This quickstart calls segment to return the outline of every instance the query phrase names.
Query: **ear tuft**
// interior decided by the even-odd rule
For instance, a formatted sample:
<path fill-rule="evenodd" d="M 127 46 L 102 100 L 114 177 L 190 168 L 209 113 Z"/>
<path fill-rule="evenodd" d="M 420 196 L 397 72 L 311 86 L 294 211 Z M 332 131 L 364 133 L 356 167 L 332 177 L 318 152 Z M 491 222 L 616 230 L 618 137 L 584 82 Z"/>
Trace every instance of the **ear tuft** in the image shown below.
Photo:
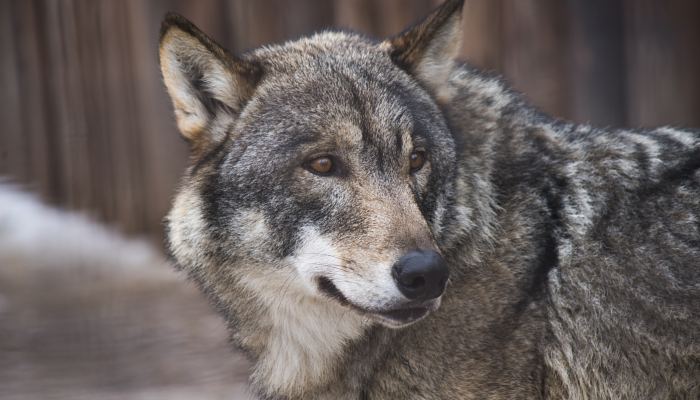
<path fill-rule="evenodd" d="M 464 0 L 447 0 L 421 22 L 383 43 L 383 46 L 388 47 L 392 60 L 399 66 L 413 75 L 430 89 L 440 95 L 444 88 L 455 59 L 460 49 L 462 32 L 461 27 L 461 17 L 464 4 Z"/>
<path fill-rule="evenodd" d="M 222 112 L 235 118 L 252 94 L 262 74 L 259 66 L 248 60 L 239 59 L 229 53 L 202 32 L 192 23 L 178 14 L 168 12 L 161 26 L 159 55 L 162 75 L 168 92 L 173 102 L 178 127 L 185 138 L 199 147 L 211 142 L 216 142 L 219 138 L 213 137 L 208 128 L 213 119 Z"/>

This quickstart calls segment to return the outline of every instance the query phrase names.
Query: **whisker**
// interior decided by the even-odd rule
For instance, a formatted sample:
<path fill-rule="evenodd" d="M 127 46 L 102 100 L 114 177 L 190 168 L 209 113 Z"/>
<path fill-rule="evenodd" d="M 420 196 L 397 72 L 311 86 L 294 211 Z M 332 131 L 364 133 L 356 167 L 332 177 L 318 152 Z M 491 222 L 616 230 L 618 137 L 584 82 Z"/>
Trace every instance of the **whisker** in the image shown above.
<path fill-rule="evenodd" d="M 333 258 L 349 263 L 355 263 L 355 261 L 350 259 L 329 254 L 321 253 L 303 253 L 300 255 L 307 255 L 318 256 L 329 257 Z"/>

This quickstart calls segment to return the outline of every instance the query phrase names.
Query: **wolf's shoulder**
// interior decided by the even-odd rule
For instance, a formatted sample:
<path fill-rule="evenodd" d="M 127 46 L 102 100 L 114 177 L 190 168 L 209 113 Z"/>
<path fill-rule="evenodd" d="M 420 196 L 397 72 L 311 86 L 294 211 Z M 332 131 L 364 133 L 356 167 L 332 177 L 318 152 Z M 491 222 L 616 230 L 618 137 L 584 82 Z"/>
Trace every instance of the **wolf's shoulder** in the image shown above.
<path fill-rule="evenodd" d="M 571 150 L 557 172 L 566 177 L 566 184 L 562 190 L 562 230 L 557 238 L 560 263 L 549 276 L 551 312 L 549 322 L 555 339 L 548 349 L 548 364 L 567 386 L 566 391 L 605 397 L 605 393 L 620 397 L 625 393 L 636 393 L 640 398 L 649 393 L 660 393 L 660 397 L 669 397 L 682 392 L 695 399 L 700 353 L 696 334 L 700 329 L 700 155 L 700 142 L 696 131 L 665 128 L 644 131 L 592 129 L 588 132 L 558 131 L 560 140 Z M 596 370 L 624 371 L 610 379 L 599 379 Z M 575 349 L 572 359 L 564 354 L 565 349 Z M 675 387 L 657 385 L 672 380 L 676 381 Z M 637 386 L 631 389 L 628 382 L 636 382 Z"/>

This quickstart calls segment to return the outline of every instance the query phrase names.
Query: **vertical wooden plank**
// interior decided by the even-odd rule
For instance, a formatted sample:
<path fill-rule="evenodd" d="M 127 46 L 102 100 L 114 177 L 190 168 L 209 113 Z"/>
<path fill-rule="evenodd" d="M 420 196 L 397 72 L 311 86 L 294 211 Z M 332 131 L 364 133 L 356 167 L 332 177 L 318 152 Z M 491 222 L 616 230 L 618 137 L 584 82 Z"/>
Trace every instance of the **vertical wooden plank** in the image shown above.
<path fill-rule="evenodd" d="M 333 26 L 334 5 L 333 1 L 301 0 L 291 2 L 283 0 L 262 0 L 253 2 L 242 0 L 238 0 L 230 3 L 227 8 L 227 22 L 230 28 L 230 36 L 235 37 L 235 50 L 240 51 L 257 47 L 261 45 L 281 42 L 328 28 Z"/>
<path fill-rule="evenodd" d="M 307 35 L 333 27 L 334 23 L 334 1 L 304 0 L 296 0 L 293 4 L 286 0 L 275 0 L 276 9 L 272 13 L 262 16 L 262 20 L 268 18 L 272 15 L 277 15 L 281 16 L 284 23 L 284 37 L 277 39 L 277 41 L 297 38 L 303 35 Z"/>
<path fill-rule="evenodd" d="M 627 87 L 630 123 L 636 126 L 679 125 L 700 126 L 700 23 L 700 1 L 670 0 L 662 2 L 647 0 L 625 0 L 626 21 L 628 81 Z"/>
<path fill-rule="evenodd" d="M 380 38 L 383 38 L 397 34 L 407 27 L 416 22 L 432 10 L 436 3 L 429 0 L 385 0 L 381 1 L 353 0 L 336 0 L 336 10 L 335 21 L 338 26 L 354 30 Z"/>
<path fill-rule="evenodd" d="M 37 53 L 36 62 L 38 62 L 39 68 L 36 84 L 41 85 L 41 98 L 37 101 L 42 103 L 44 110 L 44 132 L 47 142 L 47 154 L 49 158 L 48 172 L 51 176 L 52 188 L 52 195 L 58 204 L 65 205 L 70 195 L 70 185 L 66 165 L 66 144 L 65 135 L 67 122 L 66 109 L 63 102 L 66 98 L 64 87 L 64 69 L 60 56 L 63 45 L 58 19 L 58 6 L 40 0 L 36 0 L 31 3 L 31 11 L 36 19 Z"/>
<path fill-rule="evenodd" d="M 503 28 L 502 14 L 503 10 L 503 0 L 466 0 L 463 19 L 462 57 L 471 64 L 487 70 L 498 70 L 502 68 Z"/>
<path fill-rule="evenodd" d="M 371 0 L 335 0 L 335 14 L 334 19 L 335 25 L 341 28 L 362 32 L 371 35 L 378 35 L 377 26 L 379 25 L 378 16 L 376 12 L 376 2 Z"/>
<path fill-rule="evenodd" d="M 67 0 L 63 2 L 47 2 L 45 7 L 41 7 L 42 21 L 46 29 L 42 51 L 47 54 L 46 73 L 50 102 L 48 106 L 52 119 L 52 134 L 57 135 L 58 148 L 50 150 L 60 152 L 61 168 L 63 187 L 62 203 L 73 208 L 92 210 L 93 198 L 93 187 L 91 167 L 89 160 L 88 133 L 83 117 L 87 111 L 85 107 L 83 68 L 78 55 L 77 37 L 79 33 L 74 16 L 74 2 Z"/>
<path fill-rule="evenodd" d="M 118 2 L 99 0 L 96 18 L 97 24 L 94 28 L 97 38 L 90 56 L 100 60 L 99 71 L 103 82 L 95 83 L 104 92 L 98 94 L 102 98 L 100 116 L 90 122 L 96 126 L 103 125 L 107 134 L 96 154 L 110 153 L 111 163 L 101 171 L 104 177 L 112 182 L 111 199 L 103 199 L 105 203 L 110 202 L 109 218 L 118 221 L 127 232 L 140 232 L 147 228 L 145 221 L 146 203 L 143 164 L 144 156 L 141 141 L 143 128 L 139 125 L 141 111 L 136 105 L 136 95 L 134 85 L 134 61 L 130 49 L 130 35 L 125 2 Z M 82 24 L 89 25 L 89 20 L 82 20 Z M 104 126 L 103 121 L 107 121 L 109 126 Z"/>
<path fill-rule="evenodd" d="M 586 1 L 568 0 L 571 42 L 568 48 L 571 72 L 569 86 L 571 101 L 571 117 L 578 122 L 590 122 L 597 125 L 607 125 L 622 126 L 626 123 L 624 36 L 622 5 L 622 0 L 590 0 Z"/>
<path fill-rule="evenodd" d="M 245 42 L 242 47 L 249 48 L 253 48 L 261 45 L 283 40 L 285 38 L 284 29 L 284 23 L 282 20 L 286 18 L 289 11 L 289 6 L 278 9 L 278 3 L 274 0 L 264 0 L 252 2 L 242 1 L 238 3 L 235 10 L 235 14 L 231 16 L 237 23 L 243 22 L 241 29 L 237 29 L 236 33 L 245 37 Z"/>
<path fill-rule="evenodd" d="M 503 55 L 503 68 L 506 76 L 516 88 L 525 93 L 532 102 L 545 111 L 557 117 L 567 117 L 571 115 L 568 83 L 568 62 L 565 49 L 568 44 L 568 35 L 565 3 L 558 0 L 505 0 L 503 8 L 504 44 Z"/>
<path fill-rule="evenodd" d="M 0 118 L 2 125 L 2 132 L 0 136 L 0 175 L 14 175 L 9 178 L 25 181 L 30 177 L 30 160 L 27 156 L 29 152 L 28 139 L 24 132 L 21 116 L 21 103 L 23 96 L 19 83 L 22 77 L 19 68 L 18 51 L 17 47 L 20 38 L 15 35 L 18 28 L 15 24 L 23 21 L 17 21 L 17 16 L 14 12 L 13 1 L 0 2 Z"/>
<path fill-rule="evenodd" d="M 108 221 L 117 221 L 119 217 L 117 211 L 119 200 L 117 194 L 120 189 L 112 172 L 113 166 L 116 162 L 115 142 L 120 140 L 120 136 L 113 136 L 113 118 L 120 112 L 108 106 L 109 97 L 113 95 L 107 87 L 108 79 L 105 72 L 105 60 L 104 53 L 114 51 L 110 46 L 101 47 L 102 38 L 100 15 L 100 1 L 86 2 L 82 0 L 73 0 L 60 9 L 63 34 L 64 51 L 63 58 L 59 62 L 66 67 L 64 75 L 67 112 L 70 124 L 63 133 L 66 141 L 66 160 L 68 179 L 72 182 L 78 182 L 78 186 L 72 189 L 68 204 L 73 207 L 91 211 L 96 216 Z"/>
<path fill-rule="evenodd" d="M 377 3 L 378 23 L 375 27 L 375 31 L 378 36 L 382 38 L 395 35 L 403 30 L 407 27 L 417 22 L 431 11 L 435 6 L 434 2 L 422 0 L 384 0 Z"/>
<path fill-rule="evenodd" d="M 46 69 L 42 44 L 42 30 L 38 18 L 39 5 L 31 1 L 11 1 L 2 3 L 9 7 L 8 11 L 10 20 L 6 26 L 12 30 L 12 34 L 6 39 L 12 39 L 15 52 L 2 54 L 10 69 L 8 87 L 9 91 L 14 86 L 17 91 L 17 98 L 7 97 L 11 104 L 7 110 L 13 113 L 10 119 L 19 119 L 19 123 L 10 125 L 7 129 L 3 129 L 0 134 L 11 147 L 7 149 L 9 156 L 1 174 L 21 182 L 42 195 L 47 200 L 58 201 L 62 190 L 62 183 L 60 179 L 60 171 L 57 167 L 58 154 L 53 151 L 53 137 L 47 127 L 52 126 L 47 120 L 46 106 L 50 97 L 46 91 L 44 86 Z"/>
<path fill-rule="evenodd" d="M 166 11 L 174 10 L 173 1 L 145 2 L 138 0 L 128 0 L 124 3 L 126 7 L 129 36 L 129 58 L 133 73 L 130 84 L 134 91 L 134 106 L 140 111 L 134 116 L 137 126 L 136 137 L 141 159 L 139 172 L 142 176 L 142 186 L 137 189 L 141 191 L 145 207 L 145 233 L 155 240 L 162 242 L 162 221 L 170 205 L 170 200 L 187 161 L 187 149 L 176 128 L 172 108 L 161 79 L 157 56 L 160 23 Z"/>

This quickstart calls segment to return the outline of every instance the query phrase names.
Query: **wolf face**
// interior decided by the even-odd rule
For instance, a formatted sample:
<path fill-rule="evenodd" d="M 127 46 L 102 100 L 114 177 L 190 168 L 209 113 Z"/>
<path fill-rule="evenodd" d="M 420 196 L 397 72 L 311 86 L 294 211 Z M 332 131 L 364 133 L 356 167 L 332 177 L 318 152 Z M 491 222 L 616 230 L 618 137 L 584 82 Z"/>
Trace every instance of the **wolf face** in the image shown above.
<path fill-rule="evenodd" d="M 328 32 L 279 46 L 266 47 L 236 59 L 181 17 L 170 14 L 163 25 L 160 55 L 164 79 L 174 104 L 178 126 L 192 147 L 193 161 L 168 220 L 170 247 L 178 262 L 206 287 L 211 280 L 236 281 L 254 291 L 271 290 L 259 280 L 286 282 L 287 290 L 335 302 L 393 328 L 414 322 L 437 308 L 449 275 L 439 245 L 446 208 L 450 206 L 455 159 L 454 142 L 433 96 L 441 89 L 420 76 L 434 77 L 456 47 L 448 33 L 460 13 L 441 10 L 415 29 L 391 41 L 375 43 L 354 34 Z"/>

